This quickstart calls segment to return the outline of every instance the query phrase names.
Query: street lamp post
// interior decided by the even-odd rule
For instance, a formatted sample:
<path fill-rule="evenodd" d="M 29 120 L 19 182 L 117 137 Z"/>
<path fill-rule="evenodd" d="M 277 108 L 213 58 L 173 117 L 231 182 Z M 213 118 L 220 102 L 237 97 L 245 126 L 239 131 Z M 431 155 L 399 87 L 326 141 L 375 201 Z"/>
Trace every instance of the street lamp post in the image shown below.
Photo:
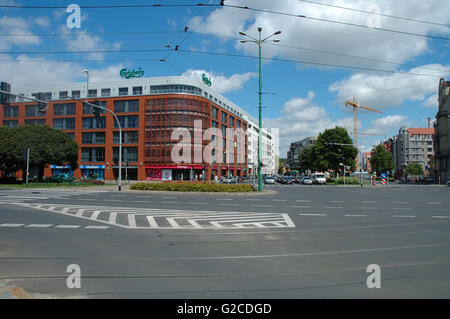
<path fill-rule="evenodd" d="M 259 126 L 258 149 L 258 191 L 262 191 L 263 184 L 261 171 L 262 165 L 262 98 L 262 94 L 261 63 L 261 52 L 262 44 L 272 36 L 281 34 L 281 31 L 278 31 L 267 37 L 261 40 L 261 35 L 262 27 L 258 27 L 258 31 L 259 35 L 258 40 L 248 35 L 243 32 L 239 32 L 240 35 L 245 36 L 252 40 L 240 40 L 241 43 L 252 42 L 258 44 L 259 68 Z M 279 40 L 271 40 L 274 42 L 279 42 Z"/>
<path fill-rule="evenodd" d="M 89 87 L 88 89 L 89 81 L 89 73 L 87 69 L 83 69 L 83 73 L 86 73 L 87 77 L 86 86 L 86 97 L 85 101 L 86 105 L 89 105 L 106 111 L 112 114 L 115 119 L 116 120 L 119 127 L 119 176 L 118 187 L 118 191 L 121 191 L 122 181 L 122 130 L 121 125 L 119 120 L 114 112 L 108 109 L 88 102 L 89 92 Z M 77 100 L 72 97 L 68 96 L 68 98 L 73 100 Z"/>

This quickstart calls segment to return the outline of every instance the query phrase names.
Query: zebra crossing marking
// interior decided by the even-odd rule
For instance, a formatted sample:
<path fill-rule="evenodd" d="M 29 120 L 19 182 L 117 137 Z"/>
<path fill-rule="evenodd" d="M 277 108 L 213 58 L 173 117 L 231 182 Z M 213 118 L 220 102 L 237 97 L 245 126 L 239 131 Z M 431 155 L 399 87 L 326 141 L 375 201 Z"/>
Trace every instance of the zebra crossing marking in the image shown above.
<path fill-rule="evenodd" d="M 124 208 L 102 206 L 94 206 L 90 207 L 79 205 L 67 205 L 32 203 L 15 203 L 16 205 L 53 212 L 116 226 L 128 229 L 212 229 L 216 228 L 225 229 L 248 228 L 277 228 L 296 227 L 288 214 L 282 213 L 237 212 L 207 211 L 174 210 L 168 209 Z"/>

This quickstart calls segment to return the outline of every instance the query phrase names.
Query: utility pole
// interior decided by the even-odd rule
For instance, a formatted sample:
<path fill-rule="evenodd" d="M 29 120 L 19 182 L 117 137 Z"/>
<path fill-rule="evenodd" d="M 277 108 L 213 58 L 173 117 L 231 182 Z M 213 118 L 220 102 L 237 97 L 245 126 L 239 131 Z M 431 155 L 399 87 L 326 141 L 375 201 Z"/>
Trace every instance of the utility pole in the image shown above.
<path fill-rule="evenodd" d="M 259 125 L 258 150 L 258 191 L 263 191 L 263 183 L 261 171 L 262 165 L 262 93 L 262 82 L 261 59 L 261 52 L 262 44 L 272 36 L 281 34 L 281 31 L 278 31 L 267 37 L 261 40 L 261 35 L 262 27 L 258 27 L 258 31 L 259 35 L 258 39 L 252 37 L 248 35 L 243 32 L 239 32 L 240 35 L 245 36 L 252 40 L 240 40 L 241 43 L 252 42 L 258 44 L 259 66 Z M 271 40 L 274 42 L 278 42 L 281 40 Z"/>

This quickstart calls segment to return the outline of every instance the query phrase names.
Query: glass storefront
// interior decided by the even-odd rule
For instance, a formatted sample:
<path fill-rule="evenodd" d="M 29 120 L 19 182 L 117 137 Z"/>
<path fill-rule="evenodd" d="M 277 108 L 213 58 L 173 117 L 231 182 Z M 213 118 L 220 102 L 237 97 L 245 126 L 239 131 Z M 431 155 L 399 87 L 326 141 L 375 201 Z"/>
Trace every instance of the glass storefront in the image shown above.
<path fill-rule="evenodd" d="M 91 179 L 104 180 L 105 165 L 80 165 L 83 180 L 84 179 Z"/>

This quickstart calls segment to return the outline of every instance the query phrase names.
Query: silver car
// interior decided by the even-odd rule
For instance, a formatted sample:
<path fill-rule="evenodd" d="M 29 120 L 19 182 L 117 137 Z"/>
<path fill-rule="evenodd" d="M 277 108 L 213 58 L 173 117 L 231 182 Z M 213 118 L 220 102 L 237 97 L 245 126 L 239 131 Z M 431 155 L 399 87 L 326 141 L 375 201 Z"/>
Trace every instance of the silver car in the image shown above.
<path fill-rule="evenodd" d="M 267 184 L 275 184 L 275 180 L 274 177 L 269 176 L 265 178 L 264 183 Z"/>

